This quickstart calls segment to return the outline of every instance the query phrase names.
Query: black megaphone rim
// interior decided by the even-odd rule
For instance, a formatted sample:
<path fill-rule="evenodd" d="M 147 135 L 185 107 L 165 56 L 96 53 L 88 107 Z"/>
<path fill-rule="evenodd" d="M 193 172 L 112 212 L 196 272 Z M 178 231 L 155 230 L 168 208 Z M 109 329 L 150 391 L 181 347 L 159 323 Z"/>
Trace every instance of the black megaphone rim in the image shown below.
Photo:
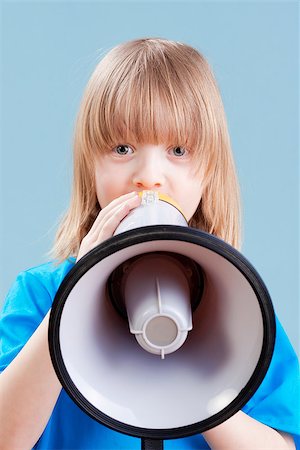
<path fill-rule="evenodd" d="M 271 299 L 265 284 L 256 270 L 246 258 L 237 250 L 222 240 L 208 233 L 193 228 L 170 225 L 151 225 L 127 231 L 105 241 L 93 249 L 79 260 L 66 276 L 62 282 L 55 296 L 50 315 L 48 338 L 51 360 L 59 380 L 65 390 L 75 403 L 89 416 L 100 423 L 116 431 L 129 435 L 141 438 L 154 439 L 176 439 L 203 432 L 215 427 L 231 417 L 241 409 L 250 399 L 259 387 L 265 376 L 270 364 L 274 349 L 276 328 L 275 315 Z M 72 289 L 84 274 L 100 261 L 116 252 L 133 245 L 158 240 L 176 240 L 195 244 L 213 251 L 225 258 L 237 268 L 248 281 L 256 295 L 261 310 L 264 332 L 262 350 L 257 364 L 250 379 L 234 400 L 221 411 L 202 421 L 185 426 L 175 428 L 159 429 L 146 428 L 134 426 L 118 421 L 99 410 L 87 400 L 73 382 L 65 366 L 60 346 L 59 335 L 60 320 L 65 303 Z"/>

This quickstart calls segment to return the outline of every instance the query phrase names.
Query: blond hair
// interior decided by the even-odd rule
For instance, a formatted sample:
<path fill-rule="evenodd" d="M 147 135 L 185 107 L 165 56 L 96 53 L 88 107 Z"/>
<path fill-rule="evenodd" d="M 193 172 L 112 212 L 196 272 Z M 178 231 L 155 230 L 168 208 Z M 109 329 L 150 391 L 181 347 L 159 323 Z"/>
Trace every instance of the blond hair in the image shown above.
<path fill-rule="evenodd" d="M 119 143 L 134 141 L 141 143 L 171 143 L 193 149 L 194 155 L 204 180 L 203 193 L 200 203 L 189 225 L 216 235 L 236 248 L 240 246 L 240 219 L 239 190 L 223 105 L 215 79 L 207 61 L 196 49 L 184 44 L 162 39 L 149 38 L 130 41 L 114 48 L 99 62 L 86 87 L 77 119 L 74 136 L 74 176 L 72 197 L 69 209 L 59 227 L 53 251 L 53 255 L 60 260 L 77 255 L 81 240 L 86 235 L 100 210 L 96 195 L 94 181 L 94 159 L 97 154 Z"/>

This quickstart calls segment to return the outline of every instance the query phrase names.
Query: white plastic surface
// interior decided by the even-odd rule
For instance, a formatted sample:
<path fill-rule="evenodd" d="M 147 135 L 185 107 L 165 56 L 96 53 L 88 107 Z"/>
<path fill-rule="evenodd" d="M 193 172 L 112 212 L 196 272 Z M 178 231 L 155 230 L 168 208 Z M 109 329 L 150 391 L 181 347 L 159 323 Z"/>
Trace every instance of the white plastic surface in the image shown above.
<path fill-rule="evenodd" d="M 134 209 L 125 217 L 117 228 L 114 234 L 116 235 L 122 232 L 132 229 L 150 225 L 175 225 L 186 226 L 188 225 L 186 220 L 182 213 L 175 207 L 171 204 L 165 201 L 159 200 L 157 193 L 150 191 L 144 191 L 142 203 L 140 206 Z"/>
<path fill-rule="evenodd" d="M 158 355 L 163 359 L 165 355 L 173 352 L 180 348 L 186 339 L 188 331 L 192 329 L 192 317 L 189 285 L 182 266 L 176 259 L 167 255 L 156 255 L 152 254 L 143 256 L 137 260 L 130 266 L 126 274 L 125 289 L 125 301 L 129 322 L 130 330 L 135 336 L 138 342 L 145 350 Z"/>
<path fill-rule="evenodd" d="M 237 396 L 249 380 L 257 364 L 261 352 L 263 339 L 263 322 L 259 304 L 251 285 L 236 267 L 215 252 L 191 243 L 171 240 L 141 243 L 119 251 L 99 262 L 83 276 L 74 287 L 67 299 L 62 314 L 60 328 L 60 344 L 65 366 L 74 383 L 86 399 L 99 410 L 111 417 L 129 425 L 148 428 L 171 428 L 189 425 L 203 420 L 220 411 Z M 201 302 L 193 316 L 193 328 L 182 346 L 163 360 L 142 349 L 128 329 L 128 323 L 117 313 L 106 295 L 106 282 L 112 271 L 123 262 L 135 256 L 156 251 L 174 252 L 194 259 L 202 268 L 205 274 L 205 290 Z"/>

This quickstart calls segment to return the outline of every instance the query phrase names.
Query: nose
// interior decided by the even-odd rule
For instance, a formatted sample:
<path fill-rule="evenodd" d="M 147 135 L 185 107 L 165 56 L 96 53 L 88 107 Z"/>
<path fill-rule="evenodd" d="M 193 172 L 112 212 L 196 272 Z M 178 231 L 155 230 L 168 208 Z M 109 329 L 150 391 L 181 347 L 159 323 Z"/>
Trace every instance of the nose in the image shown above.
<path fill-rule="evenodd" d="M 157 156 L 149 153 L 145 158 L 141 158 L 132 179 L 133 183 L 136 188 L 141 189 L 150 190 L 159 189 L 163 186 L 165 177 L 163 171 L 162 165 Z"/>

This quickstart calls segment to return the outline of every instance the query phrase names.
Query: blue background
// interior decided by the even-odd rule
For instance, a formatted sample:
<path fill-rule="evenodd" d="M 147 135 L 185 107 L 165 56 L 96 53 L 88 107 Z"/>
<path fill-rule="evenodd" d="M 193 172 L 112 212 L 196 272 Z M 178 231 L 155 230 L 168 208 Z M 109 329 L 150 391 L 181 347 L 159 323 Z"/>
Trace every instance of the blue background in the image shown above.
<path fill-rule="evenodd" d="M 182 41 L 198 48 L 207 58 L 214 70 L 223 98 L 241 185 L 244 214 L 244 239 L 243 252 L 261 274 L 269 290 L 278 314 L 290 337 L 295 348 L 299 349 L 299 234 L 298 82 L 299 72 L 298 61 L 299 6 L 297 1 L 217 2 L 191 1 L 109 2 L 5 1 L 1 6 L 2 32 L 1 126 L 2 130 L 1 153 L 1 300 L 19 271 L 46 261 L 61 214 L 67 208 L 70 193 L 72 136 L 74 121 L 84 87 L 94 67 L 103 54 L 120 42 L 140 37 L 155 36 Z"/>

